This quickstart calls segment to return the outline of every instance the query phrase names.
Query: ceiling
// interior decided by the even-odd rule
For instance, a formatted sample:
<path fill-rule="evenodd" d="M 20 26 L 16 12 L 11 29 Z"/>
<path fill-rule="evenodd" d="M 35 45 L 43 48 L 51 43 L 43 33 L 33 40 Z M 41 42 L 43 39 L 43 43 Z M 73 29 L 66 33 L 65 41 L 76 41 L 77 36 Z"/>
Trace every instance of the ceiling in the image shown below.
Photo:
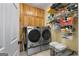
<path fill-rule="evenodd" d="M 41 9 L 45 9 L 44 10 L 48 8 L 52 3 L 28 3 L 28 4 Z"/>

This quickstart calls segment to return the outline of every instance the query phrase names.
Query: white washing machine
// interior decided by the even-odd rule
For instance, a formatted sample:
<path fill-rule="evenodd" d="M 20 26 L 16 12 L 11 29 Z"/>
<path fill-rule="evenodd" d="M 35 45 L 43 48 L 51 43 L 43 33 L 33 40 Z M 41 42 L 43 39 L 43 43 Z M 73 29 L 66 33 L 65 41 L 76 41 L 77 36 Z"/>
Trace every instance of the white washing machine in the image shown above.
<path fill-rule="evenodd" d="M 27 53 L 28 55 L 32 55 L 36 53 L 40 52 L 40 39 L 41 35 L 40 30 L 39 28 L 29 27 L 27 27 L 27 40 L 26 38 L 27 42 Z"/>
<path fill-rule="evenodd" d="M 40 46 L 41 51 L 49 49 L 49 44 L 51 41 L 51 31 L 49 30 L 52 30 L 48 27 L 42 27 L 41 32 L 41 48 Z"/>

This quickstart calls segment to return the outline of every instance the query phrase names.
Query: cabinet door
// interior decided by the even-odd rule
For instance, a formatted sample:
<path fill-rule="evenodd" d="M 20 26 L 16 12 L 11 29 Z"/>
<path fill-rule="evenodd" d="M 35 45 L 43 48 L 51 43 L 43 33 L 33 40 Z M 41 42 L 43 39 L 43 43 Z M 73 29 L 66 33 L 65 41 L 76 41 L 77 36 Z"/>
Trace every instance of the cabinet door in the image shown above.
<path fill-rule="evenodd" d="M 40 23 L 39 19 L 40 20 L 38 16 L 36 19 L 36 26 L 40 26 L 40 24 L 38 23 Z"/>
<path fill-rule="evenodd" d="M 37 8 L 37 16 L 40 17 L 44 17 L 44 10 Z"/>
<path fill-rule="evenodd" d="M 40 10 L 41 9 L 37 8 L 37 16 L 40 17 Z"/>
<path fill-rule="evenodd" d="M 43 19 L 39 18 L 39 24 L 41 28 L 42 26 L 42 20 Z"/>
<path fill-rule="evenodd" d="M 28 21 L 29 19 L 29 25 L 32 26 L 32 19 L 30 15 Z"/>
<path fill-rule="evenodd" d="M 28 26 L 28 16 L 25 15 L 24 18 L 24 27 Z"/>
<path fill-rule="evenodd" d="M 23 4 L 23 8 L 24 6 L 23 10 L 24 12 L 22 13 L 26 14 L 29 14 L 30 8 L 30 6 L 25 4 Z"/>
<path fill-rule="evenodd" d="M 34 19 L 36 19 L 32 16 L 30 16 L 27 18 L 28 22 L 29 27 L 30 26 L 34 26 Z"/>
<path fill-rule="evenodd" d="M 41 20 L 42 25 L 41 23 L 41 26 L 43 26 L 45 25 L 45 21 L 43 17 Z"/>
<path fill-rule="evenodd" d="M 34 17 L 34 26 L 38 26 L 37 22 L 38 23 L 37 17 Z"/>
<path fill-rule="evenodd" d="M 34 16 L 37 16 L 37 11 L 35 7 L 32 7 L 32 12 Z"/>
<path fill-rule="evenodd" d="M 31 6 L 30 5 L 29 10 L 31 14 L 30 15 L 36 16 L 36 8 Z"/>
<path fill-rule="evenodd" d="M 45 19 L 41 18 L 39 20 L 39 24 L 42 28 L 44 25 L 44 20 Z"/>
<path fill-rule="evenodd" d="M 22 14 L 20 17 L 20 27 L 21 29 L 24 25 L 24 16 Z"/>
<path fill-rule="evenodd" d="M 31 16 L 27 15 L 26 18 L 28 22 L 28 24 L 26 25 L 30 26 L 31 25 L 30 20 L 31 22 L 30 17 Z"/>
<path fill-rule="evenodd" d="M 34 26 L 36 26 L 36 17 L 33 17 L 34 22 Z"/>
<path fill-rule="evenodd" d="M 45 18 L 44 17 L 44 10 L 41 10 L 41 17 Z"/>
<path fill-rule="evenodd" d="M 23 15 L 24 11 L 23 13 L 24 9 L 23 7 L 25 6 L 21 3 L 20 4 L 20 14 Z"/>

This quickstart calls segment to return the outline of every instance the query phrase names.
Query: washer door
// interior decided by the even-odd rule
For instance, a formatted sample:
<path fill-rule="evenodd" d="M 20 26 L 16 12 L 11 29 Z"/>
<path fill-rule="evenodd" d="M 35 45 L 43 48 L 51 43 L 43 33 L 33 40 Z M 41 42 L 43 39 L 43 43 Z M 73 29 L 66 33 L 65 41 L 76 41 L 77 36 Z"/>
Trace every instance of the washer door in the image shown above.
<path fill-rule="evenodd" d="M 51 32 L 47 29 L 45 29 L 44 31 L 43 29 L 42 36 L 44 40 L 49 40 L 51 36 Z"/>
<path fill-rule="evenodd" d="M 34 29 L 30 31 L 28 35 L 28 37 L 31 42 L 38 42 L 40 38 L 41 35 L 39 30 Z"/>

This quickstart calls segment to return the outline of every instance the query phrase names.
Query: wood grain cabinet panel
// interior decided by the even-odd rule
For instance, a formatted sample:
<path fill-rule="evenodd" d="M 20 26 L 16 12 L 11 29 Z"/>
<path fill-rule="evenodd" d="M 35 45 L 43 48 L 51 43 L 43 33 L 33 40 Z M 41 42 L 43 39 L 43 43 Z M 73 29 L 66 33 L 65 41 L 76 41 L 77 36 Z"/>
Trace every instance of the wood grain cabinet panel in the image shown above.
<path fill-rule="evenodd" d="M 34 23 L 35 18 L 33 16 L 29 16 L 28 23 L 29 26 L 35 26 Z"/>
<path fill-rule="evenodd" d="M 45 15 L 44 14 L 44 10 L 41 10 L 41 17 L 45 18 L 44 17 Z"/>
<path fill-rule="evenodd" d="M 30 8 L 30 6 L 29 5 L 25 5 L 24 3 L 24 11 L 23 9 L 24 15 L 29 14 Z"/>
<path fill-rule="evenodd" d="M 34 17 L 34 28 L 36 25 L 36 17 Z"/>
<path fill-rule="evenodd" d="M 39 18 L 39 26 L 42 27 L 43 27 L 45 22 L 43 21 L 46 21 L 42 18 Z"/>
<path fill-rule="evenodd" d="M 41 9 L 37 8 L 37 16 L 40 17 L 40 10 Z"/>
<path fill-rule="evenodd" d="M 44 10 L 37 8 L 37 16 L 40 17 L 44 18 Z"/>
<path fill-rule="evenodd" d="M 37 24 L 37 19 L 38 18 L 34 17 L 34 26 L 38 25 Z"/>
<path fill-rule="evenodd" d="M 36 16 L 36 11 L 35 7 L 30 6 L 30 10 L 29 11 L 31 16 Z"/>
<path fill-rule="evenodd" d="M 32 26 L 32 18 L 31 17 L 33 16 L 29 16 L 29 26 Z"/>
<path fill-rule="evenodd" d="M 22 16 L 24 9 L 24 5 L 22 4 L 20 4 L 20 13 Z"/>
<path fill-rule="evenodd" d="M 41 27 L 42 22 L 40 17 L 39 19 L 39 26 Z"/>
<path fill-rule="evenodd" d="M 28 26 L 28 21 L 29 17 L 25 15 L 24 18 L 24 27 Z"/>
<path fill-rule="evenodd" d="M 31 25 L 34 26 L 36 25 L 34 25 L 35 21 L 34 22 L 35 19 L 32 15 L 31 18 Z"/>
<path fill-rule="evenodd" d="M 39 23 L 39 17 L 37 17 L 35 23 L 36 21 L 36 26 L 40 26 Z"/>
<path fill-rule="evenodd" d="M 42 23 L 42 28 L 45 24 L 45 22 L 44 18 L 41 19 Z"/>
<path fill-rule="evenodd" d="M 20 10 L 21 14 L 21 20 L 20 21 L 21 25 L 26 26 L 30 25 L 31 26 L 44 26 L 44 19 L 43 21 L 44 17 L 44 10 L 37 8 L 27 4 L 21 4 L 20 6 L 21 12 Z"/>

